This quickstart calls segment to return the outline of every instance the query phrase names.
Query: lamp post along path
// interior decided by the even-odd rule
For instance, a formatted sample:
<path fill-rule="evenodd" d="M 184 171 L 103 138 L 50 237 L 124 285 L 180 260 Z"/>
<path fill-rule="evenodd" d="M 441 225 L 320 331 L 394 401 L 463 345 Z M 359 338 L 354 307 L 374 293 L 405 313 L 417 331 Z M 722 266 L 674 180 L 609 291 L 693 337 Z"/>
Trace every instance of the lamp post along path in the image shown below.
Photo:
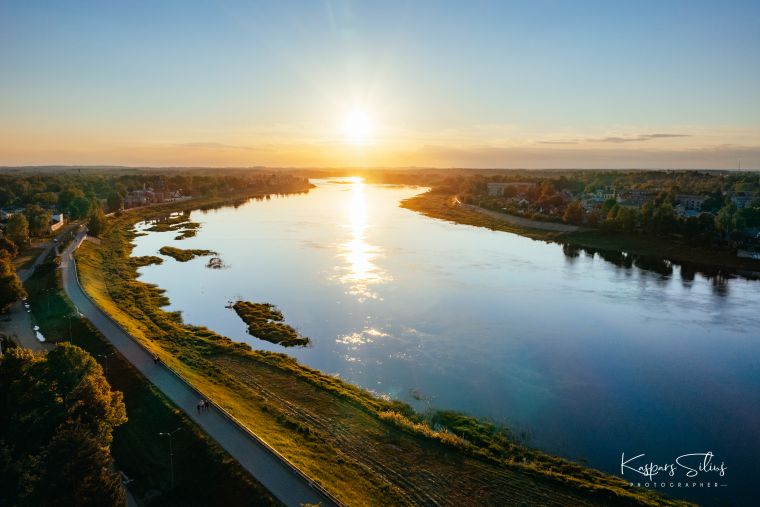
<path fill-rule="evenodd" d="M 174 489 L 175 485 L 175 479 L 173 461 L 173 448 L 172 437 L 174 433 L 178 432 L 182 428 L 178 428 L 170 432 L 163 432 L 159 433 L 159 436 L 168 436 L 169 440 L 169 450 L 170 464 L 171 484 L 171 488 Z"/>

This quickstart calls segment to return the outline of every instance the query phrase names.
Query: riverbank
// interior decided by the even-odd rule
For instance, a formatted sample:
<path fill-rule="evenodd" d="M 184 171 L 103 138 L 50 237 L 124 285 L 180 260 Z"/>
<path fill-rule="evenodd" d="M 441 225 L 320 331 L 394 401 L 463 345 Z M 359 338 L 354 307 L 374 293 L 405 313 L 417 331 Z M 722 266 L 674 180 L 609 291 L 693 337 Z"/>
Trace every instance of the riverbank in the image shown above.
<path fill-rule="evenodd" d="M 427 192 L 402 201 L 400 206 L 427 216 L 452 222 L 519 234 L 536 240 L 549 241 L 594 250 L 623 251 L 635 255 L 657 257 L 680 263 L 684 263 L 709 268 L 721 268 L 754 277 L 760 276 L 760 261 L 746 258 L 740 258 L 728 252 L 695 247 L 655 237 L 649 237 L 635 234 L 609 233 L 594 229 L 558 230 L 550 225 L 563 225 L 550 222 L 528 223 L 515 220 L 509 215 L 482 209 L 475 210 L 473 206 L 461 204 L 452 196 Z"/>
<path fill-rule="evenodd" d="M 362 389 L 302 365 L 285 355 L 251 350 L 246 344 L 236 343 L 205 328 L 184 325 L 179 315 L 162 310 L 167 301 L 160 288 L 137 281 L 137 262 L 130 257 L 135 223 L 179 210 L 172 206 L 127 212 L 109 222 L 100 245 L 85 242 L 77 254 L 79 274 L 85 288 L 95 301 L 142 343 L 214 401 L 233 414 L 308 475 L 348 505 L 462 504 L 629 505 L 680 504 L 643 491 L 629 489 L 625 481 L 516 444 L 509 431 L 459 414 L 436 414 L 436 425 L 404 404 L 379 398 Z M 183 203 L 184 208 L 226 205 L 225 199 Z"/>

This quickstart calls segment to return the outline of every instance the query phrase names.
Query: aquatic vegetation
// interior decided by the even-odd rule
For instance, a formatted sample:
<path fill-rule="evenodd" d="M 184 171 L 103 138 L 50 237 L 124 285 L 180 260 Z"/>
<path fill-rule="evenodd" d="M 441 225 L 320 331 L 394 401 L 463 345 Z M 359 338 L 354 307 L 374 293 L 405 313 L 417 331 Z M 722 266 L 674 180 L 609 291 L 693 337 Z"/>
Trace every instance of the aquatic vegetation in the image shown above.
<path fill-rule="evenodd" d="M 163 258 L 156 256 L 142 256 L 138 257 L 133 257 L 132 259 L 136 267 L 142 267 L 150 265 L 158 265 L 163 263 Z"/>
<path fill-rule="evenodd" d="M 201 227 L 200 223 L 189 221 L 189 212 L 185 212 L 173 214 L 156 219 L 152 223 L 152 225 L 145 230 L 152 232 L 180 232 L 174 239 L 181 240 L 188 238 L 193 237 L 197 234 L 197 230 Z"/>
<path fill-rule="evenodd" d="M 168 246 L 164 246 L 158 251 L 163 255 L 169 256 L 180 262 L 186 262 L 191 260 L 196 257 L 201 256 L 213 255 L 217 253 L 215 251 L 203 249 L 182 249 Z"/>
<path fill-rule="evenodd" d="M 302 336 L 291 326 L 284 323 L 284 316 L 275 306 L 269 303 L 255 303 L 243 301 L 237 301 L 231 306 L 240 317 L 247 325 L 249 334 L 260 339 L 288 347 L 293 346 L 304 346 L 310 344 L 310 338 Z"/>
<path fill-rule="evenodd" d="M 177 240 L 182 240 L 187 238 L 194 237 L 197 233 L 197 228 L 191 228 L 183 230 L 182 231 L 182 232 L 173 239 Z"/>

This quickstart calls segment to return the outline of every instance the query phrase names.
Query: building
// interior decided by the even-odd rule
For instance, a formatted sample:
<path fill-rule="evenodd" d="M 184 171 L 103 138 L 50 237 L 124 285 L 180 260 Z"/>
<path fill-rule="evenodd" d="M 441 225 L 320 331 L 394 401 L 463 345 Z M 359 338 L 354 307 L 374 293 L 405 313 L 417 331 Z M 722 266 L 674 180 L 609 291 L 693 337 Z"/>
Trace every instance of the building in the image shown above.
<path fill-rule="evenodd" d="M 63 213 L 52 215 L 49 227 L 49 233 L 53 233 L 60 229 L 65 223 L 65 219 Z"/>
<path fill-rule="evenodd" d="M 159 203 L 165 202 L 167 199 L 167 193 L 155 191 L 151 188 L 142 187 L 143 189 L 134 190 L 130 192 L 128 192 L 124 199 L 124 207 L 125 209 Z"/>
<path fill-rule="evenodd" d="M 709 198 L 709 196 L 684 194 L 680 194 L 676 196 L 676 203 L 682 207 L 686 211 L 701 211 L 702 206 L 705 201 Z"/>
<path fill-rule="evenodd" d="M 620 203 L 622 206 L 629 207 L 640 207 L 647 202 L 653 200 L 657 193 L 655 190 L 642 190 L 634 189 L 622 193 Z"/>
<path fill-rule="evenodd" d="M 754 196 L 744 195 L 734 195 L 730 197 L 730 201 L 734 204 L 737 209 L 742 209 L 748 207 L 754 199 Z"/>
<path fill-rule="evenodd" d="M 487 191 L 489 196 L 503 196 L 506 188 L 513 188 L 519 193 L 525 193 L 530 187 L 532 183 L 520 182 L 488 182 L 487 185 Z"/>

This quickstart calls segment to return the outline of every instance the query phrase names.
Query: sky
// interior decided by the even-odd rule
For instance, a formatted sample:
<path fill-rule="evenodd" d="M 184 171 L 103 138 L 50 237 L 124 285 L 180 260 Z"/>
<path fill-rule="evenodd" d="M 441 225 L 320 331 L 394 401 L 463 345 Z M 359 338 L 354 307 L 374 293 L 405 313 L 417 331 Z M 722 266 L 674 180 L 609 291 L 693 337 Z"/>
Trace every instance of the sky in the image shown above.
<path fill-rule="evenodd" d="M 548 168 L 689 168 L 760 169 L 760 1 L 652 1 L 620 2 L 575 0 L 475 1 L 187 1 L 0 1 L 0 165 L 265 166 L 297 167 L 385 166 Z"/>

